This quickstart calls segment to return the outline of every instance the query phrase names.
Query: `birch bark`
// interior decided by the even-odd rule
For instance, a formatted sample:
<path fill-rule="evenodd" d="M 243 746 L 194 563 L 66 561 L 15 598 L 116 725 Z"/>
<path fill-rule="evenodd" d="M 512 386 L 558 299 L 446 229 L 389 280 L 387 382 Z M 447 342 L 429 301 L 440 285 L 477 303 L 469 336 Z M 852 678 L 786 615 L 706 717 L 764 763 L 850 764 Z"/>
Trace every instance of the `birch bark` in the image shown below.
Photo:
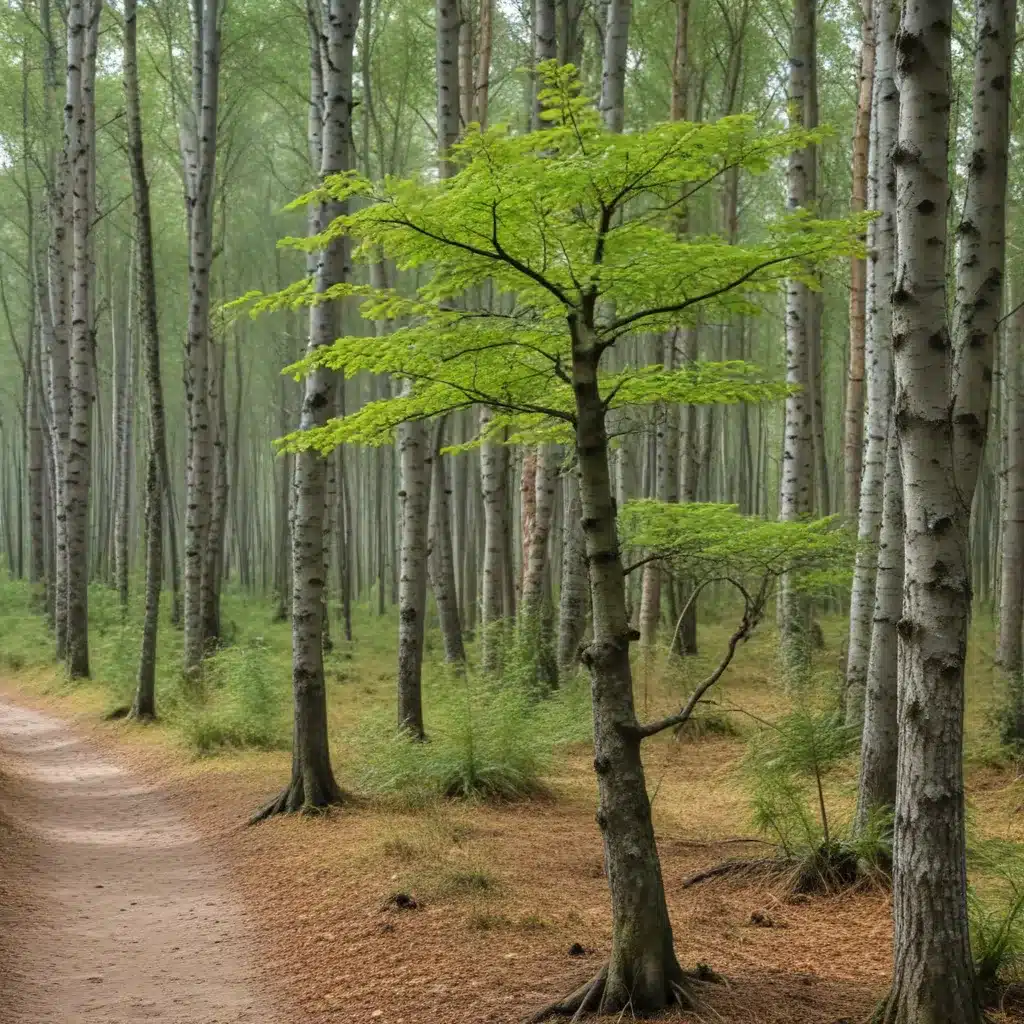
<path fill-rule="evenodd" d="M 213 254 L 214 182 L 216 162 L 220 58 L 220 17 L 222 0 L 192 0 L 192 103 L 186 107 L 180 133 L 189 249 L 189 299 L 186 350 L 186 398 L 188 413 L 188 444 L 184 560 L 184 669 L 187 675 L 199 672 L 205 650 L 205 627 L 210 611 L 203 606 L 204 591 L 208 600 L 211 592 L 203 586 L 212 511 L 214 464 L 212 413 L 209 403 L 210 277 Z"/>
<path fill-rule="evenodd" d="M 323 808 L 344 799 L 331 768 L 327 724 L 327 708 L 322 646 L 324 613 L 327 458 L 318 452 L 302 451 L 295 456 L 291 558 L 292 572 L 292 670 L 294 713 L 292 770 L 289 786 L 254 817 L 255 821 L 277 813 Z M 351 167 L 350 153 L 354 41 L 360 13 L 360 0 L 307 0 L 311 30 L 312 97 L 321 114 L 322 136 L 317 147 L 321 154 L 320 180 Z M 305 378 L 300 430 L 323 426 L 335 406 L 336 374 L 318 367 Z M 318 255 L 313 283 L 320 294 L 349 275 L 347 240 L 343 237 L 332 240 Z M 338 311 L 334 302 L 321 302 L 310 307 L 308 354 L 337 338 Z M 325 226 L 345 212 L 345 205 L 327 198 L 318 205 L 311 226 Z M 323 89 L 318 102 L 315 95 L 316 88 Z"/>
<path fill-rule="evenodd" d="M 89 502 L 92 461 L 92 406 L 95 394 L 92 280 L 93 270 L 91 235 L 95 209 L 95 90 L 96 56 L 101 0 L 75 0 L 68 9 L 68 53 L 67 98 L 72 133 L 65 144 L 71 156 L 72 269 L 70 343 L 70 416 L 64 486 L 67 556 L 67 668 L 71 678 L 89 677 L 88 594 L 89 566 Z"/>
<path fill-rule="evenodd" d="M 895 825 L 893 986 L 882 1017 L 886 1024 L 975 1024 L 982 1019 L 967 926 L 963 769 L 964 663 L 971 603 L 968 540 L 970 510 L 987 429 L 992 353 L 1003 271 L 1008 102 L 1015 15 L 1013 1 L 981 0 L 977 7 L 971 150 L 957 274 L 957 305 L 954 342 L 950 343 L 946 306 L 945 261 L 948 183 L 952 3 L 906 3 L 896 44 L 901 107 L 897 167 L 899 241 L 893 323 L 896 381 L 895 417 L 900 444 L 906 522 L 904 606 L 898 629 L 900 648 L 898 711 L 899 739 Z"/>
<path fill-rule="evenodd" d="M 886 452 L 893 396 L 892 359 L 892 292 L 896 241 L 896 168 L 892 161 L 899 127 L 899 95 L 894 81 L 896 16 L 887 3 L 879 3 L 876 12 L 876 53 L 868 201 L 880 216 L 869 224 L 868 235 L 866 362 L 868 366 L 867 412 L 864 424 L 863 458 L 858 517 L 858 549 L 851 595 L 850 623 L 844 704 L 847 725 L 859 729 L 863 722 L 864 698 L 871 644 L 879 534 L 882 522 Z"/>

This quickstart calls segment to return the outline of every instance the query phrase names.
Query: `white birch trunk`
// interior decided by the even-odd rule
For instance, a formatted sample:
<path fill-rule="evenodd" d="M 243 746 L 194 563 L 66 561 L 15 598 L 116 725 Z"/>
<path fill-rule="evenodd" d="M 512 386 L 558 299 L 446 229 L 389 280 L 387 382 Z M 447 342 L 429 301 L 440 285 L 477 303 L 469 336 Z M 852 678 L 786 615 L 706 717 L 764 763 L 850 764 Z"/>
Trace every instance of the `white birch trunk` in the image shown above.
<path fill-rule="evenodd" d="M 1024 308 L 1016 311 L 1003 333 L 1004 353 L 1003 365 L 1006 425 L 1006 458 L 1005 511 L 1001 526 L 1002 557 L 999 614 L 998 661 L 1004 673 L 1016 683 L 1024 666 L 1022 655 L 1022 630 L 1024 626 L 1024 495 L 1024 401 L 1021 396 L 1022 378 L 1020 361 L 1024 353 L 1021 342 L 1024 337 Z"/>
<path fill-rule="evenodd" d="M 214 469 L 213 432 L 209 402 L 209 347 L 210 274 L 213 255 L 213 210 L 219 86 L 221 0 L 193 0 L 192 103 L 185 111 L 181 132 L 181 148 L 185 185 L 185 199 L 189 237 L 189 300 L 186 349 L 186 400 L 188 408 L 188 451 L 184 559 L 184 670 L 189 675 L 200 671 L 206 640 L 204 629 L 210 613 L 203 605 L 204 590 L 208 599 L 211 591 L 203 586 L 211 519 Z"/>
<path fill-rule="evenodd" d="M 957 283 L 958 312 L 955 349 L 950 343 L 946 303 L 946 264 L 952 4 L 946 1 L 905 5 L 897 41 L 901 112 L 897 166 L 898 253 L 893 323 L 896 382 L 895 417 L 900 444 L 906 522 L 904 605 L 898 628 L 900 651 L 898 707 L 899 742 L 894 847 L 894 983 L 882 1017 L 886 1024 L 978 1024 L 982 1018 L 967 925 L 963 772 L 964 665 L 971 599 L 968 535 L 970 508 L 986 433 L 993 338 L 1002 279 L 1009 64 L 1014 38 L 1014 5 L 984 0 L 978 5 L 971 157 Z"/>
<path fill-rule="evenodd" d="M 795 521 L 813 510 L 814 461 L 815 383 L 811 373 L 814 318 L 811 295 L 806 285 L 796 280 L 789 280 L 786 291 L 786 381 L 798 389 L 786 399 L 780 490 L 780 520 Z M 813 83 L 815 8 L 814 0 L 795 0 L 793 8 L 788 99 L 790 125 L 803 128 L 807 122 L 807 109 Z M 791 668 L 799 664 L 805 654 L 807 618 L 803 604 L 793 592 L 788 579 L 783 579 L 780 601 L 780 624 L 786 661 Z M 790 156 L 787 177 L 787 208 L 794 212 L 813 203 L 814 165 L 816 159 L 813 146 L 794 151 Z"/>
<path fill-rule="evenodd" d="M 92 408 L 95 392 L 93 343 L 91 230 L 95 209 L 95 97 L 96 52 L 101 0 L 77 0 L 69 6 L 67 95 L 72 131 L 67 148 L 71 154 L 72 228 L 73 247 L 70 340 L 70 416 L 64 489 L 67 555 L 67 667 L 71 678 L 89 677 L 88 617 L 89 541 L 89 501 L 92 461 Z"/>
<path fill-rule="evenodd" d="M 892 327 L 892 292 L 896 239 L 896 192 L 895 169 L 892 159 L 899 127 L 899 99 L 894 80 L 896 14 L 881 2 L 876 13 L 876 51 L 868 194 L 868 205 L 880 213 L 868 228 L 866 364 L 868 368 L 867 401 L 858 522 L 858 549 L 851 595 L 849 642 L 844 704 L 847 725 L 860 729 L 863 719 L 864 695 L 871 647 L 875 581 L 882 510 L 887 441 L 893 396 L 891 331 Z"/>
<path fill-rule="evenodd" d="M 503 642 L 502 629 L 505 603 L 504 592 L 506 574 L 511 571 L 511 566 L 506 564 L 506 539 L 508 508 L 507 471 L 508 449 L 498 441 L 488 440 L 481 445 L 481 482 L 484 510 L 484 545 L 480 620 L 481 626 L 481 661 L 484 672 L 495 673 L 500 669 Z M 481 429 L 485 429 L 490 417 L 487 409 L 481 409 Z"/>

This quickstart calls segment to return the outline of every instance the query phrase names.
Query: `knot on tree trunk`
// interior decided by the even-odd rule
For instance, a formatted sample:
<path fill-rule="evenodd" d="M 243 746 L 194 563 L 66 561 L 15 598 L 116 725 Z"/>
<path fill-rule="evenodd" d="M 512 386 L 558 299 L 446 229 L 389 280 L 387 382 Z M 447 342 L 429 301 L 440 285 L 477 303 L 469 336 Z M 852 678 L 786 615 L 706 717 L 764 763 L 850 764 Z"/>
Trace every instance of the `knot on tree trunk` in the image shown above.
<path fill-rule="evenodd" d="M 579 658 L 581 663 L 587 668 L 593 671 L 611 668 L 628 652 L 629 644 L 640 639 L 640 632 L 630 627 L 622 634 L 616 637 L 607 638 L 581 647 Z"/>

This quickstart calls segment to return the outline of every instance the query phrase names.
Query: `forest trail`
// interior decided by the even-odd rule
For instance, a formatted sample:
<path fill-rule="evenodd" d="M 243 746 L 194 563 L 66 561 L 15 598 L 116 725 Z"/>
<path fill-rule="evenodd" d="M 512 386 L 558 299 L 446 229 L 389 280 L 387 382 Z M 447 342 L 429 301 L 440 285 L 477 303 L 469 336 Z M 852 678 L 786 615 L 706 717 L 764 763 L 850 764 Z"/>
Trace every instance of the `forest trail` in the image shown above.
<path fill-rule="evenodd" d="M 163 794 L 97 752 L 64 721 L 0 699 L 0 951 L 0 1018 L 7 1024 L 133 1024 L 144 1020 L 175 1024 L 282 1024 L 286 1018 L 270 1010 L 247 951 L 246 927 L 221 870 L 200 843 L 198 833 L 181 818 Z"/>

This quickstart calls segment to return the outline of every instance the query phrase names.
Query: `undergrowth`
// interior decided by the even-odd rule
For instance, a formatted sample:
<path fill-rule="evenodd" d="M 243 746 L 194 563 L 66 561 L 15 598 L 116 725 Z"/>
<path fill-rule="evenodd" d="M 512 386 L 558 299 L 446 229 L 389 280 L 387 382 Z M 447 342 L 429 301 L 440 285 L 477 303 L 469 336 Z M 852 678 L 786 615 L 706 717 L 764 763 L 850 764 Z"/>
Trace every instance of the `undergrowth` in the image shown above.
<path fill-rule="evenodd" d="M 554 747 L 590 738 L 590 726 L 585 704 L 590 698 L 583 683 L 576 681 L 540 700 L 522 687 L 483 681 L 469 673 L 460 677 L 443 671 L 425 682 L 424 704 L 427 709 L 427 742 L 417 742 L 394 728 L 389 716 L 373 715 L 365 724 L 357 744 L 355 771 L 358 784 L 367 793 L 415 804 L 438 798 L 504 801 L 540 796 L 547 792 L 543 779 L 551 764 Z"/>
<path fill-rule="evenodd" d="M 267 645 L 261 637 L 254 637 L 241 644 L 222 648 L 205 662 L 202 682 L 194 706 L 183 716 L 182 731 L 190 747 L 200 754 L 210 754 L 221 748 L 250 748 L 262 750 L 288 749 L 290 739 L 280 694 L 272 683 Z"/>

